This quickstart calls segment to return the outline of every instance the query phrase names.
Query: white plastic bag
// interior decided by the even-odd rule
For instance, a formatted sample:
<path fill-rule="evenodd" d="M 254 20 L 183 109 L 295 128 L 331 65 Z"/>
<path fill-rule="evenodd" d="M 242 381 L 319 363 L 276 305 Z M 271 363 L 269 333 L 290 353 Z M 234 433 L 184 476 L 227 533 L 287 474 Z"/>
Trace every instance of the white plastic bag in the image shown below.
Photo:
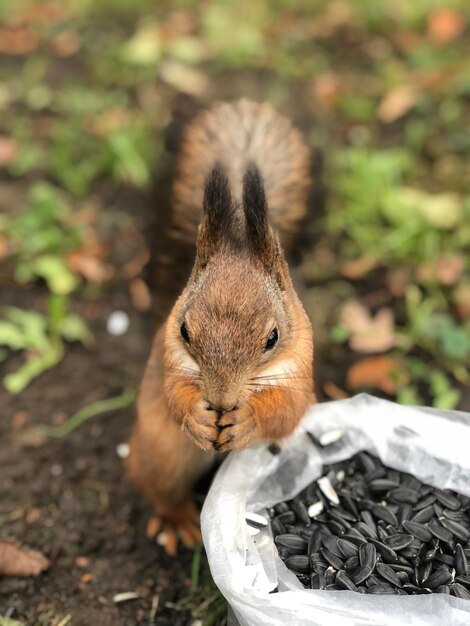
<path fill-rule="evenodd" d="M 470 601 L 441 594 L 411 596 L 365 595 L 349 591 L 326 591 L 306 590 L 278 557 L 269 528 L 252 538 L 248 532 L 245 520 L 245 511 L 266 514 L 266 508 L 276 503 L 293 497 L 320 474 L 322 464 L 343 460 L 363 449 L 376 453 L 387 466 L 413 474 L 423 481 L 442 488 L 450 488 L 470 497 L 470 414 L 423 408 L 405 407 L 363 394 L 349 400 L 321 404 L 311 407 L 294 434 L 283 444 L 281 454 L 274 456 L 263 446 L 230 455 L 220 468 L 208 495 L 202 513 L 202 533 L 213 578 L 228 601 L 241 626 L 354 626 L 418 625 L 423 626 L 470 626 Z M 337 427 L 346 429 L 346 434 L 332 454 L 320 454 L 305 433 L 306 429 L 316 436 Z M 280 592 L 270 593 L 278 586 Z"/>

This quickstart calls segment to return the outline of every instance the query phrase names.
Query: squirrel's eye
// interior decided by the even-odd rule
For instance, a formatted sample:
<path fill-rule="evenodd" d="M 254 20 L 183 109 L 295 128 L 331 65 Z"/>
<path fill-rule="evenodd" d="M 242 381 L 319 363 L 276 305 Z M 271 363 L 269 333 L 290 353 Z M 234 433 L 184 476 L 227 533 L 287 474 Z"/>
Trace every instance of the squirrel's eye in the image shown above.
<path fill-rule="evenodd" d="M 186 343 L 190 344 L 190 340 L 188 331 L 185 323 L 183 322 L 180 328 L 181 335 L 183 339 Z"/>
<path fill-rule="evenodd" d="M 265 348 L 266 351 L 270 350 L 274 347 L 278 340 L 278 332 L 277 328 L 274 328 L 270 333 L 267 340 Z"/>

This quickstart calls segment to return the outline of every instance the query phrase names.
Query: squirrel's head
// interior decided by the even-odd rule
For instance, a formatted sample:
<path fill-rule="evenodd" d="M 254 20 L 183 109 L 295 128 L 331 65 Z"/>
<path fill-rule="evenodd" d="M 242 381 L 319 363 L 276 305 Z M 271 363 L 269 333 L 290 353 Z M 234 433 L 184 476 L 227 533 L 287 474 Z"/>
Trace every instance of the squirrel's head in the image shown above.
<path fill-rule="evenodd" d="M 180 379 L 197 388 L 208 407 L 223 413 L 243 405 L 258 390 L 269 385 L 294 387 L 302 379 L 303 386 L 311 390 L 312 335 L 310 323 L 292 287 L 286 261 L 277 236 L 268 223 L 266 198 L 260 172 L 251 166 L 244 176 L 241 207 L 232 200 L 228 178 L 220 168 L 214 169 L 206 181 L 203 205 L 205 218 L 199 228 L 196 260 L 188 285 L 174 307 L 168 321 L 165 344 L 167 396 Z"/>

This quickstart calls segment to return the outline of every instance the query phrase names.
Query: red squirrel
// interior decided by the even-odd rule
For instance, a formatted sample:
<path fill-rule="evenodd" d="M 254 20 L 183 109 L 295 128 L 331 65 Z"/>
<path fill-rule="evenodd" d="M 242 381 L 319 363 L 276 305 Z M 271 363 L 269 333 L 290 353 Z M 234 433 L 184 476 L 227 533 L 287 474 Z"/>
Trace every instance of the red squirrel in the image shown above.
<path fill-rule="evenodd" d="M 179 150 L 171 199 L 171 225 L 178 237 L 196 240 L 196 258 L 187 285 L 156 333 L 138 397 L 136 422 L 131 437 L 127 469 L 129 477 L 153 508 L 154 514 L 148 528 L 150 535 L 165 529 L 168 553 L 176 553 L 177 537 L 190 548 L 200 539 L 199 516 L 191 497 L 192 487 L 213 462 L 214 453 L 242 449 L 257 442 L 276 442 L 291 434 L 307 408 L 315 400 L 313 390 L 313 341 L 311 324 L 293 287 L 281 243 L 289 249 L 305 215 L 309 181 L 309 151 L 296 128 L 269 105 L 242 100 L 234 103 L 219 103 L 199 112 L 185 128 Z"/>

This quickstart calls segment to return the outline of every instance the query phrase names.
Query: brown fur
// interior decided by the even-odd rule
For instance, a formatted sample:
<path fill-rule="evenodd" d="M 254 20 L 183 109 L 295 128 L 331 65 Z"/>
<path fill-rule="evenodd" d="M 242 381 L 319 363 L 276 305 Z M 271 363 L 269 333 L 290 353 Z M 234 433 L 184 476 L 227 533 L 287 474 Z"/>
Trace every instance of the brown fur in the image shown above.
<path fill-rule="evenodd" d="M 297 131 L 270 107 L 242 100 L 234 104 L 220 104 L 197 116 L 188 129 L 182 147 L 172 205 L 174 223 L 185 236 L 196 236 L 196 223 L 202 220 L 197 239 L 197 255 L 189 282 L 155 338 L 139 396 L 137 422 L 132 435 L 128 468 L 131 479 L 159 514 L 178 526 L 176 511 L 183 510 L 194 483 L 211 463 L 214 452 L 241 449 L 257 441 L 276 441 L 292 433 L 309 404 L 314 401 L 312 374 L 313 349 L 311 325 L 293 288 L 279 239 L 267 221 L 267 208 L 271 221 L 281 229 L 281 236 L 288 242 L 305 210 L 308 164 L 307 151 Z M 278 343 L 269 351 L 265 343 L 274 327 L 278 332 Z M 189 337 L 189 343 L 182 338 L 182 323 Z"/>

